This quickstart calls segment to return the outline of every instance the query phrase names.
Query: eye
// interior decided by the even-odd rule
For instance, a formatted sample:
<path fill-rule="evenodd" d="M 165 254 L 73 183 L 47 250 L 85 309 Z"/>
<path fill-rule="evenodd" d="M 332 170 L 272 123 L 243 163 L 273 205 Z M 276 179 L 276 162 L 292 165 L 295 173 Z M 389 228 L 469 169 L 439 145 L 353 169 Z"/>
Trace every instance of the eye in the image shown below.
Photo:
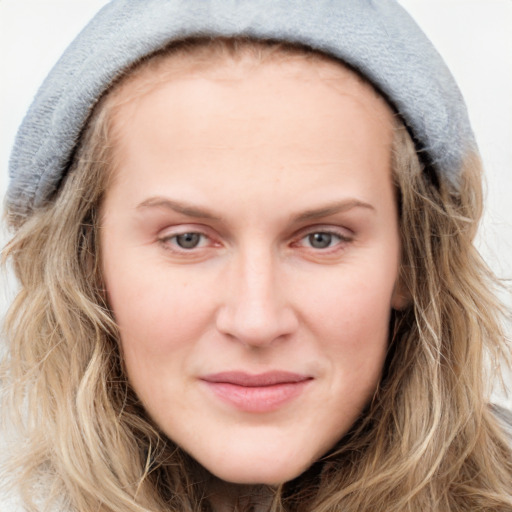
<path fill-rule="evenodd" d="M 183 249 L 192 249 L 197 247 L 200 243 L 203 235 L 196 233 L 190 232 L 192 233 L 186 233 L 178 235 L 171 237 L 171 240 L 174 239 L 176 244 Z"/>
<path fill-rule="evenodd" d="M 175 252 L 185 251 L 186 252 L 201 248 L 209 243 L 209 237 L 203 233 L 190 231 L 192 232 L 186 232 L 178 233 L 173 235 L 169 234 L 159 239 L 159 242 L 167 249 L 173 250 Z"/>
<path fill-rule="evenodd" d="M 319 231 L 311 232 L 299 240 L 299 245 L 306 248 L 318 250 L 320 251 L 329 249 L 342 248 L 344 244 L 350 242 L 351 238 L 339 232 L 327 231 Z"/>
<path fill-rule="evenodd" d="M 307 242 L 312 248 L 319 249 L 325 249 L 331 247 L 334 243 L 338 243 L 341 239 L 341 237 L 332 233 L 326 232 L 315 232 L 307 235 Z"/>

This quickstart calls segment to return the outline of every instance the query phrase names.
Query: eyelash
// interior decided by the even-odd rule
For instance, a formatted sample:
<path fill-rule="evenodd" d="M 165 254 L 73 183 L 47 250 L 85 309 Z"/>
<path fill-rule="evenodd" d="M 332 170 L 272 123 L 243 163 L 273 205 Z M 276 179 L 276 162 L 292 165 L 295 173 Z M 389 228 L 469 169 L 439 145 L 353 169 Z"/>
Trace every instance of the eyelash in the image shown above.
<path fill-rule="evenodd" d="M 195 249 L 199 249 L 203 244 L 205 240 L 211 240 L 211 238 L 206 234 L 199 231 L 189 230 L 191 231 L 185 231 L 178 233 L 164 236 L 158 239 L 159 243 L 164 246 L 165 249 L 178 253 L 186 254 L 191 252 Z M 199 242 L 199 246 L 188 248 L 180 247 L 177 241 L 179 237 L 184 237 L 188 235 L 198 235 L 200 238 Z"/>
<path fill-rule="evenodd" d="M 306 232 L 301 233 L 290 245 L 293 247 L 299 247 L 306 250 L 310 249 L 317 253 L 322 253 L 326 254 L 342 250 L 345 246 L 353 241 L 353 237 L 347 235 L 331 228 L 325 228 L 317 227 Z M 190 254 L 195 250 L 202 249 L 205 241 L 209 240 L 213 242 L 212 238 L 207 234 L 198 230 L 190 230 L 164 236 L 157 240 L 164 248 L 177 254 Z M 315 235 L 327 235 L 329 238 L 329 246 L 320 248 L 310 247 L 303 246 L 302 242 Z M 180 247 L 177 240 L 180 237 L 188 236 L 195 235 L 200 237 L 198 245 L 188 248 Z M 333 238 L 338 240 L 331 244 Z M 221 244 L 213 243 L 213 246 Z"/>
<path fill-rule="evenodd" d="M 301 241 L 307 240 L 311 237 L 315 235 L 327 235 L 329 238 L 329 242 L 333 241 L 333 237 L 338 240 L 331 245 L 331 243 L 326 247 L 316 247 L 309 246 L 308 249 L 312 249 L 316 252 L 320 252 L 324 253 L 335 252 L 342 249 L 346 244 L 351 243 L 353 239 L 345 234 L 333 229 L 325 229 L 317 228 L 302 235 L 293 245 L 300 245 Z M 311 240 L 308 241 L 311 243 Z"/>

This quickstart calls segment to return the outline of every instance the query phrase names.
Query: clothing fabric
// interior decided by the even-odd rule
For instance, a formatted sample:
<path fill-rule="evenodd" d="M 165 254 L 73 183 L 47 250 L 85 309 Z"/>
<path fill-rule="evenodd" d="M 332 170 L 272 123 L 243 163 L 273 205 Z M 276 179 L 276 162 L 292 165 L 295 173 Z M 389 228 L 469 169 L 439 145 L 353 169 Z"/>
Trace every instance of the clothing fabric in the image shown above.
<path fill-rule="evenodd" d="M 395 0 L 143 0 L 113 0 L 100 11 L 72 43 L 41 86 L 18 133 L 10 161 L 10 183 L 7 196 L 7 207 L 15 214 L 25 216 L 46 203 L 58 188 L 69 165 L 77 142 L 93 106 L 115 78 L 136 61 L 176 40 L 196 36 L 247 36 L 251 38 L 281 40 L 303 44 L 338 58 L 354 67 L 377 87 L 403 119 L 413 135 L 421 155 L 434 166 L 440 178 L 457 188 L 459 171 L 468 154 L 477 151 L 463 98 L 453 78 L 439 54 L 415 22 Z"/>

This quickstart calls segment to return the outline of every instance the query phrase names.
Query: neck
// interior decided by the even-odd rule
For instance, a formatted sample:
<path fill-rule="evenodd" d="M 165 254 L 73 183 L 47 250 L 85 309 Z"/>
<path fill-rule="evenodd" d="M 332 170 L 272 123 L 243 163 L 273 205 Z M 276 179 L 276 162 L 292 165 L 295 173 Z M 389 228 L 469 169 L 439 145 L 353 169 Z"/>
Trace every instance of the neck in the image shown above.
<path fill-rule="evenodd" d="M 213 476 L 208 479 L 207 490 L 208 502 L 211 508 L 212 512 L 270 512 L 274 491 L 270 486 L 262 485 L 236 484 L 223 481 Z"/>

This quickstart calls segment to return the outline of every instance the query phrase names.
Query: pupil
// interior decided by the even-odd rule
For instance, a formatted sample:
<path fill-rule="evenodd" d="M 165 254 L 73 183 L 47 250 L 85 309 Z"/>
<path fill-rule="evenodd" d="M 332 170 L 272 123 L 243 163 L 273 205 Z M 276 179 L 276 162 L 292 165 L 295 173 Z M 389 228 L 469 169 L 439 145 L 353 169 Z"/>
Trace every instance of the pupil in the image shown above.
<path fill-rule="evenodd" d="M 176 240 L 178 245 L 182 248 L 188 249 L 195 248 L 199 243 L 200 239 L 200 235 L 197 233 L 187 233 L 176 236 Z"/>
<path fill-rule="evenodd" d="M 329 247 L 331 243 L 332 239 L 332 235 L 328 233 L 316 233 L 309 235 L 309 241 L 312 247 L 322 249 Z"/>

